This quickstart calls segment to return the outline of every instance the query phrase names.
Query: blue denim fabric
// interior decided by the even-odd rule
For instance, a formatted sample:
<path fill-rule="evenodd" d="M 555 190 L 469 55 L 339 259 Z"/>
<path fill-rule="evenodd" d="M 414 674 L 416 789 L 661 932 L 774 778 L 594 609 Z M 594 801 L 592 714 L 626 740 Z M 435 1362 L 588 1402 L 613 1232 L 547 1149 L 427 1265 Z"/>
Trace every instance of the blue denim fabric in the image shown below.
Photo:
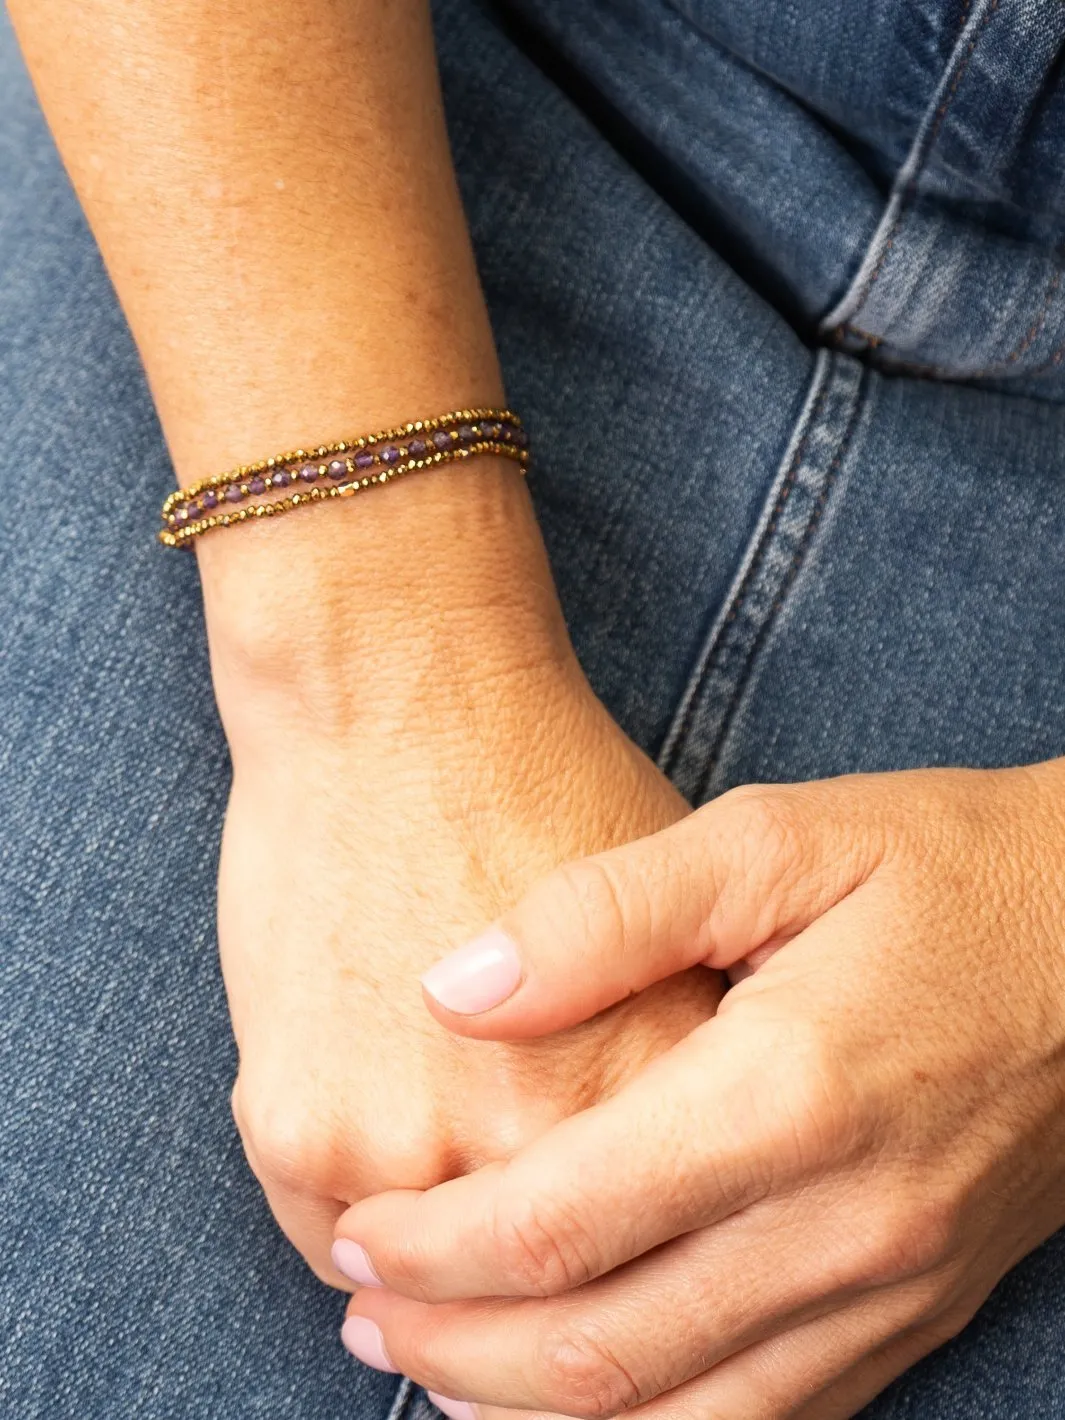
<path fill-rule="evenodd" d="M 695 802 L 740 782 L 929 764 L 1009 764 L 1065 753 L 1065 433 L 1061 240 L 1065 9 L 1043 0 L 558 0 L 440 0 L 437 23 L 454 149 L 513 400 L 528 416 L 540 452 L 530 479 L 578 653 L 607 706 Z M 157 505 L 172 478 L 140 368 L 97 255 L 39 118 L 6 27 L 0 31 L 0 824 L 0 1414 L 25 1420 L 430 1418 L 419 1390 L 352 1365 L 335 1340 L 341 1302 L 314 1280 L 280 1237 L 243 1161 L 227 1110 L 233 1055 L 214 949 L 212 881 L 229 768 L 210 693 L 194 564 L 153 544 Z M 1059 1235 L 1012 1272 L 965 1334 L 890 1387 L 866 1420 L 1053 1420 L 1065 1416 L 1065 1236 Z M 60 502 L 41 489 L 75 452 L 78 473 Z M 623 437 L 608 456 L 586 432 L 609 416 Z"/>
<path fill-rule="evenodd" d="M 1065 395 L 1065 310 L 1061 258 L 1065 234 L 1065 84 L 1061 70 L 1065 14 L 1058 0 L 825 0 L 818 4 L 762 0 L 515 0 L 514 6 L 622 123 L 633 126 L 651 181 L 692 213 L 696 229 L 807 334 L 869 356 L 881 367 L 998 383 L 1056 401 Z"/>

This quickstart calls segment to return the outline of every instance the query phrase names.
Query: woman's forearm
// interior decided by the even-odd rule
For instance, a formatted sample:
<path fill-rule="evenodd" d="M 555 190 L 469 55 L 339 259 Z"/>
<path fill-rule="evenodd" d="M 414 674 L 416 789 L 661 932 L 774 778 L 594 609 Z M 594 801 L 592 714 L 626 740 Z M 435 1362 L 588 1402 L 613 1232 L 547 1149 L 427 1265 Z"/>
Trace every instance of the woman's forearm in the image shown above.
<path fill-rule="evenodd" d="M 277 451 L 466 405 L 493 404 L 503 399 L 500 375 L 448 150 L 425 0 L 248 0 L 12 0 L 14 19 L 42 101 L 140 348 L 181 482 Z M 315 512 L 203 539 L 200 557 L 213 640 L 223 659 L 227 643 L 289 673 L 312 644 L 320 662 L 338 652 L 364 665 L 408 643 L 420 619 L 454 605 L 474 643 L 501 647 L 512 639 L 517 660 L 529 658 L 528 640 L 559 653 L 561 629 L 529 501 L 513 468 L 485 459 Z M 329 619 L 335 634 L 316 636 Z"/>
<path fill-rule="evenodd" d="M 425 0 L 234 0 L 14 0 L 14 16 L 42 101 L 140 347 L 179 473 L 189 479 L 266 451 L 363 424 L 369 427 L 404 412 L 499 399 L 499 374 L 450 163 Z"/>

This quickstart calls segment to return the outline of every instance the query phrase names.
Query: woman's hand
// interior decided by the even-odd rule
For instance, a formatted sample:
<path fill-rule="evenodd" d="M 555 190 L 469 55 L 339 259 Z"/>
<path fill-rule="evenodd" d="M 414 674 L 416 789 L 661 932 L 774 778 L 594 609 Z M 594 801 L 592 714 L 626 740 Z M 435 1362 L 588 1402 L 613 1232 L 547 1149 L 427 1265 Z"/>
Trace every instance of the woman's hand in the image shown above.
<path fill-rule="evenodd" d="M 476 1403 L 484 1420 L 503 1407 L 599 1418 L 637 1407 L 646 1420 L 770 1420 L 851 1417 L 893 1378 L 966 1325 L 1002 1274 L 1065 1222 L 1065 761 L 1031 769 L 994 772 L 919 772 L 734 792 L 655 836 L 552 873 L 499 921 L 494 949 L 515 954 L 518 986 L 497 1007 L 469 1016 L 447 1012 L 449 972 L 434 971 L 432 1012 L 465 1037 L 512 1039 L 567 1026 L 698 962 L 744 975 L 716 1015 L 608 1100 L 555 1127 L 512 1159 L 424 1193 L 396 1193 L 362 1201 L 341 1219 L 337 1236 L 362 1247 L 385 1285 L 352 1298 L 345 1339 L 371 1360 L 380 1338 L 394 1365 L 442 1395 Z"/>
<path fill-rule="evenodd" d="M 234 1106 L 249 1153 L 285 1229 L 323 1277 L 343 1281 L 328 1260 L 334 1217 L 361 1193 L 402 1183 L 426 1185 L 511 1149 L 603 1092 L 713 1011 L 720 989 L 707 971 L 558 1041 L 517 1047 L 458 1042 L 424 1017 L 417 972 L 512 903 L 535 877 L 563 861 L 665 826 L 686 810 L 676 794 L 610 722 L 576 669 L 528 495 L 513 470 L 483 457 L 303 514 L 198 539 L 216 692 L 235 767 L 220 886 L 220 938 L 241 1062 Z M 39 94 L 137 340 L 181 484 L 268 454 L 460 409 L 507 402 L 449 151 L 428 0 L 276 0 L 272 3 L 12 0 L 16 24 Z"/>
<path fill-rule="evenodd" d="M 249 1158 L 286 1233 L 324 1280 L 350 1286 L 329 1260 L 335 1220 L 350 1202 L 384 1188 L 425 1187 L 509 1154 L 560 1119 L 600 1099 L 713 1013 L 722 990 L 720 975 L 700 968 L 553 1039 L 505 1045 L 457 1039 L 426 1015 L 417 978 L 442 953 L 477 932 L 555 865 L 673 823 L 688 807 L 596 701 L 573 657 L 521 481 L 511 469 L 485 467 L 423 477 L 364 501 L 351 517 L 297 519 L 202 549 L 216 685 L 234 756 L 234 782 L 223 842 L 219 911 L 222 958 L 241 1061 L 233 1105 Z M 363 600 L 345 590 L 353 566 L 375 591 Z M 292 616 L 292 584 L 300 586 L 299 616 Z"/>

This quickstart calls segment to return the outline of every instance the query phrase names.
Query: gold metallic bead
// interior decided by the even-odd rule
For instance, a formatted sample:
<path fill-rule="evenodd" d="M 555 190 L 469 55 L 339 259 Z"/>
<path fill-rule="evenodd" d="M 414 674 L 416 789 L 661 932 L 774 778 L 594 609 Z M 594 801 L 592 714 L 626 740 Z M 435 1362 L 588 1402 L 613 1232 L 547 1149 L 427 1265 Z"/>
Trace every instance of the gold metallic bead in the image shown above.
<path fill-rule="evenodd" d="M 165 498 L 160 515 L 164 525 L 156 536 L 166 546 L 183 546 L 216 527 L 224 527 L 253 518 L 277 517 L 308 502 L 314 503 L 338 496 L 350 496 L 373 484 L 383 484 L 395 478 L 482 453 L 492 453 L 518 463 L 524 476 L 529 460 L 529 451 L 494 441 L 478 440 L 475 444 L 457 447 L 457 425 L 464 423 L 472 424 L 475 437 L 481 435 L 484 421 L 509 422 L 520 427 L 522 422 L 512 409 L 474 408 L 464 407 L 432 418 L 403 422 L 384 431 L 279 454 L 198 479 L 187 488 L 174 490 Z M 360 480 L 353 459 L 345 459 L 346 473 L 355 475 L 351 483 L 340 486 L 330 484 L 226 513 L 201 518 L 172 532 L 167 521 L 176 508 L 187 507 L 205 491 L 231 484 L 239 488 L 246 499 L 251 496 L 249 481 L 260 474 L 315 458 L 321 459 L 377 445 L 386 441 L 400 441 L 402 463 Z M 434 450 L 424 459 L 413 459 L 402 445 L 415 431 L 432 433 L 441 430 L 450 434 L 450 448 Z M 326 474 L 326 466 L 320 464 L 319 475 Z"/>

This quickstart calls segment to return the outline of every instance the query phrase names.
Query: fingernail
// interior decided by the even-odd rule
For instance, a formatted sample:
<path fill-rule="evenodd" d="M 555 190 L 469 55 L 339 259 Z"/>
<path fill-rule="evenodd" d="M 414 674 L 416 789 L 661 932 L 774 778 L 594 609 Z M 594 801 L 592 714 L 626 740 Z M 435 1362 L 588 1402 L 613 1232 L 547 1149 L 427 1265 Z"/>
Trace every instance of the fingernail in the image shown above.
<path fill-rule="evenodd" d="M 398 1374 L 398 1369 L 389 1358 L 380 1329 L 370 1320 L 361 1316 L 354 1315 L 348 1317 L 343 1324 L 341 1331 L 341 1339 L 348 1351 L 360 1361 L 374 1369 Z"/>
<path fill-rule="evenodd" d="M 426 992 L 447 1010 L 464 1015 L 475 1015 L 496 1007 L 511 996 L 523 977 L 516 943 L 499 928 L 492 927 L 435 965 L 422 976 L 422 985 Z"/>
<path fill-rule="evenodd" d="M 479 1412 L 476 1407 L 467 1402 L 453 1400 L 428 1390 L 426 1393 L 431 1402 L 451 1420 L 479 1420 Z"/>
<path fill-rule="evenodd" d="M 353 1241 L 345 1239 L 339 1239 L 333 1243 L 331 1254 L 334 1266 L 347 1277 L 360 1286 L 380 1287 L 384 1285 L 376 1272 L 365 1249 Z"/>

